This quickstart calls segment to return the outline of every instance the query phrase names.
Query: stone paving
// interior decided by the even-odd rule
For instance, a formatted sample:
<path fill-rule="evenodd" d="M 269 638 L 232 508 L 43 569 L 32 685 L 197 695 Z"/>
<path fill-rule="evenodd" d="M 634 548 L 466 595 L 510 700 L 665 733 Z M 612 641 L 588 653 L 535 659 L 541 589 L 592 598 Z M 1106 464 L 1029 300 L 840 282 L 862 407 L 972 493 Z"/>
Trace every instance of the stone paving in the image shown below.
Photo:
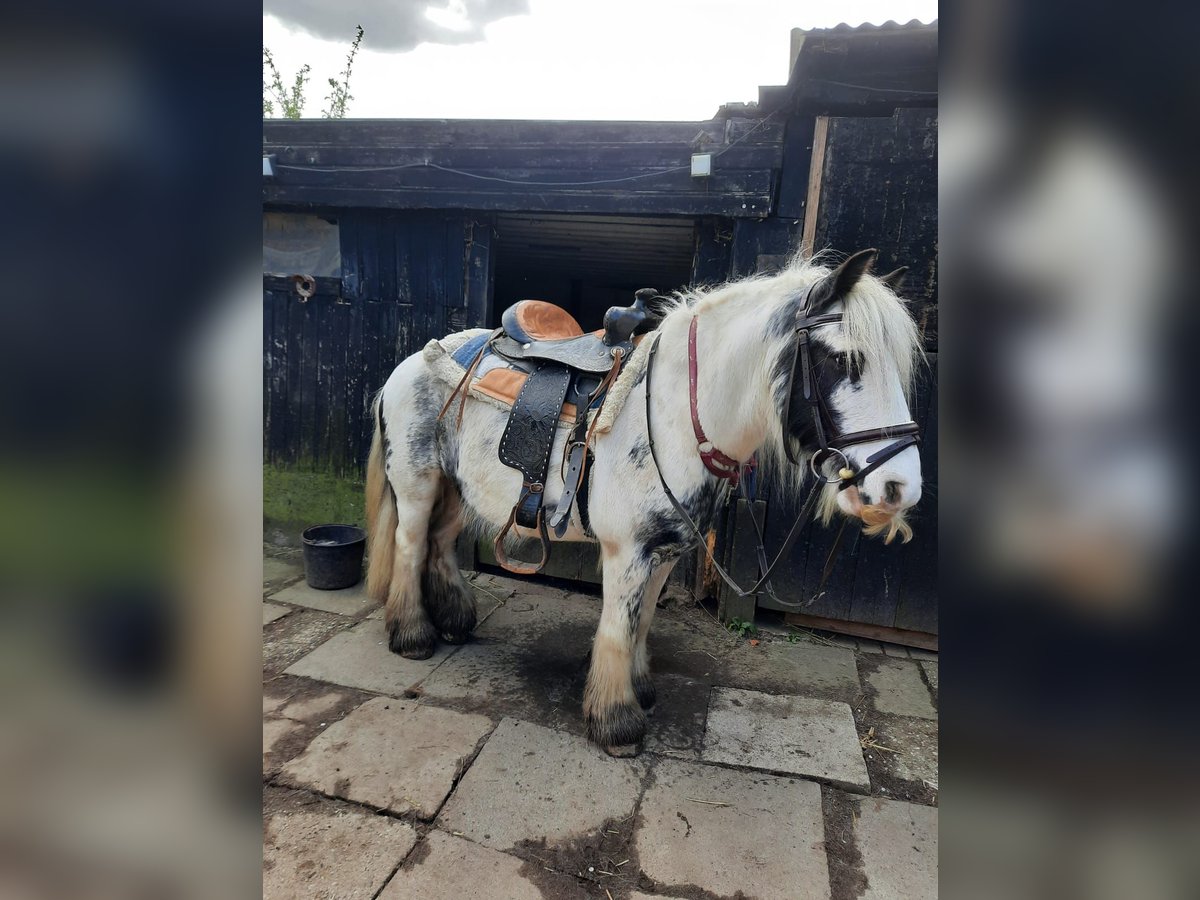
<path fill-rule="evenodd" d="M 793 696 L 777 696 L 731 688 L 715 688 L 710 695 L 706 737 L 702 756 L 703 760 L 809 777 L 845 786 L 863 793 L 870 792 L 870 783 L 851 708 L 845 703 Z"/>
<path fill-rule="evenodd" d="M 298 559 L 275 552 L 264 565 L 264 898 L 597 898 L 637 900 L 659 897 L 831 898 L 933 898 L 937 883 L 937 656 L 841 638 L 791 639 L 762 630 L 753 643 L 724 631 L 707 610 L 687 599 L 660 603 L 649 643 L 658 698 L 640 757 L 613 760 L 585 740 L 580 708 L 590 646 L 601 604 L 598 598 L 530 581 L 483 574 L 472 577 L 481 619 L 472 643 L 441 647 L 431 660 L 412 662 L 389 652 L 379 613 L 357 587 L 336 593 L 307 588 Z"/>

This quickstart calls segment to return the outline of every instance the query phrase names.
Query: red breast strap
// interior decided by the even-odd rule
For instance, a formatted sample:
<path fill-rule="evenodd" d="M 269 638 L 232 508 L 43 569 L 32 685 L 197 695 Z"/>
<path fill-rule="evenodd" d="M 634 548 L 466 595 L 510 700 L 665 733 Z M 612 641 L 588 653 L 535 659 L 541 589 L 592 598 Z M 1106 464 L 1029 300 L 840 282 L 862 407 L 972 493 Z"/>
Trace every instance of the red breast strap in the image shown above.
<path fill-rule="evenodd" d="M 697 348 L 697 336 L 698 318 L 693 316 L 690 324 L 688 341 L 689 395 L 691 420 L 701 459 L 708 471 L 720 478 L 730 481 L 731 485 L 736 488 L 740 479 L 741 463 L 715 447 L 707 437 L 699 420 L 697 387 L 698 373 Z"/>

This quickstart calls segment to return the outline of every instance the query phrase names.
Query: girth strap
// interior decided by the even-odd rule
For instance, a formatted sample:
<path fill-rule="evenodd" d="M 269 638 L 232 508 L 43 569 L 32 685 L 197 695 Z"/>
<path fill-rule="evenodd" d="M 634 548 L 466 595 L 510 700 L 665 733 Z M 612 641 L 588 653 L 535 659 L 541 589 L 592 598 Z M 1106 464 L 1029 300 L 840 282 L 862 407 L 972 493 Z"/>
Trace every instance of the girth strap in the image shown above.
<path fill-rule="evenodd" d="M 564 450 L 565 469 L 562 473 L 564 485 L 557 505 L 549 520 L 549 524 L 558 539 L 564 535 L 569 525 L 571 509 L 578 489 L 583 479 L 586 466 L 587 420 L 592 394 L 592 386 L 596 384 L 596 379 L 578 375 L 575 381 L 573 393 L 573 402 L 576 408 L 576 418 Z"/>
<path fill-rule="evenodd" d="M 563 490 L 556 508 L 548 522 L 560 539 L 568 528 L 571 508 L 585 477 L 588 459 L 588 450 L 594 430 L 608 396 L 609 391 L 620 373 L 625 355 L 623 350 L 618 347 L 612 350 L 613 363 L 608 373 L 593 389 L 595 379 L 581 372 L 575 375 L 575 403 L 577 412 L 576 419 L 564 451 Z M 601 400 L 589 429 L 587 420 L 590 405 L 598 396 Z"/>

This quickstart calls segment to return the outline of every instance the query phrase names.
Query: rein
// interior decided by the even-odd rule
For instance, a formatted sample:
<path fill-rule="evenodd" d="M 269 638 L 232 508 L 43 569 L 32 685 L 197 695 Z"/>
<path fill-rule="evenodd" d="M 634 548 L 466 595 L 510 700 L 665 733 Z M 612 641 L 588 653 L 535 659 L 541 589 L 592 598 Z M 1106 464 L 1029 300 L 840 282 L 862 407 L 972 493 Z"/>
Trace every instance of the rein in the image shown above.
<path fill-rule="evenodd" d="M 791 395 L 797 371 L 801 373 L 804 400 L 811 409 L 819 446 L 808 461 L 815 481 L 775 558 L 768 565 L 762 530 L 752 508 L 750 512 L 757 536 L 757 553 L 760 577 L 750 588 L 743 589 L 716 560 L 701 530 L 676 497 L 667 483 L 657 456 L 652 428 L 651 397 L 652 374 L 661 333 L 655 333 L 647 358 L 645 401 L 647 434 L 651 457 L 664 492 L 674 509 L 690 527 L 704 549 L 710 563 L 729 587 L 742 597 L 765 592 L 781 606 L 804 607 L 819 597 L 832 570 L 845 528 L 844 522 L 831 549 L 816 592 L 809 602 L 786 602 L 775 594 L 769 580 L 772 573 L 791 548 L 818 501 L 822 488 L 828 483 L 819 471 L 837 454 L 844 465 L 837 472 L 840 491 L 858 484 L 886 461 L 919 442 L 919 428 L 915 422 L 836 435 L 829 440 L 822 413 L 823 401 L 813 376 L 809 329 L 842 322 L 842 313 L 808 316 L 812 290 L 811 286 L 796 328 L 797 343 L 781 416 L 782 439 L 789 462 L 799 465 L 789 432 Z M 744 464 L 716 448 L 707 437 L 699 420 L 698 407 L 698 357 L 696 345 L 698 317 L 693 315 L 689 328 L 688 347 L 689 402 L 693 431 L 701 460 L 708 471 L 738 488 Z M 856 473 L 844 451 L 847 446 L 899 438 L 867 458 L 865 467 Z"/>

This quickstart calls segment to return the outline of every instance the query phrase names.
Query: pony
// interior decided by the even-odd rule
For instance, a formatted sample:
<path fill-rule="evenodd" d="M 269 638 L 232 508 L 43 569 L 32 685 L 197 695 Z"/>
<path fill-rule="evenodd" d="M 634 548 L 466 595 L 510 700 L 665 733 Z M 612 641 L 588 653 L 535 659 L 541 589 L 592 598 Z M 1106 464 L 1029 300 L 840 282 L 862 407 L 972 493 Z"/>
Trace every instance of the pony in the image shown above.
<path fill-rule="evenodd" d="M 891 286 L 897 273 L 880 278 L 868 273 L 876 251 L 855 253 L 835 268 L 798 256 L 782 271 L 676 293 L 664 299 L 662 321 L 643 343 L 654 341 L 653 383 L 643 368 L 608 431 L 594 435 L 585 510 L 574 508 L 563 540 L 598 542 L 602 552 L 603 602 L 582 704 L 587 736 L 612 756 L 637 755 L 656 696 L 646 644 L 658 597 L 677 559 L 702 542 L 691 522 L 703 532 L 713 526 L 732 486 L 701 460 L 689 399 L 709 444 L 740 464 L 755 456 L 775 489 L 789 494 L 842 461 L 841 473 L 868 473 L 851 484 L 826 483 L 816 513 L 827 522 L 837 513 L 862 520 L 869 533 L 912 535 L 903 514 L 921 498 L 921 469 L 915 437 L 901 447 L 890 443 L 886 427 L 910 420 L 908 396 L 920 350 L 916 325 Z M 469 395 L 460 418 L 439 415 L 453 390 L 418 353 L 399 363 L 373 402 L 375 428 L 367 466 L 368 594 L 382 604 L 389 649 L 407 658 L 428 659 L 439 642 L 466 642 L 476 623 L 476 603 L 458 567 L 454 544 L 461 533 L 495 536 L 506 524 L 523 476 L 500 462 L 496 453 L 508 412 Z M 824 455 L 826 433 L 879 436 Z M 554 464 L 544 489 L 552 509 L 563 484 Z M 561 458 L 570 423 L 560 422 L 551 459 Z M 689 335 L 692 331 L 697 377 L 689 388 Z M 798 338 L 798 323 L 815 316 L 822 324 Z M 803 372 L 797 342 L 806 338 Z"/>

